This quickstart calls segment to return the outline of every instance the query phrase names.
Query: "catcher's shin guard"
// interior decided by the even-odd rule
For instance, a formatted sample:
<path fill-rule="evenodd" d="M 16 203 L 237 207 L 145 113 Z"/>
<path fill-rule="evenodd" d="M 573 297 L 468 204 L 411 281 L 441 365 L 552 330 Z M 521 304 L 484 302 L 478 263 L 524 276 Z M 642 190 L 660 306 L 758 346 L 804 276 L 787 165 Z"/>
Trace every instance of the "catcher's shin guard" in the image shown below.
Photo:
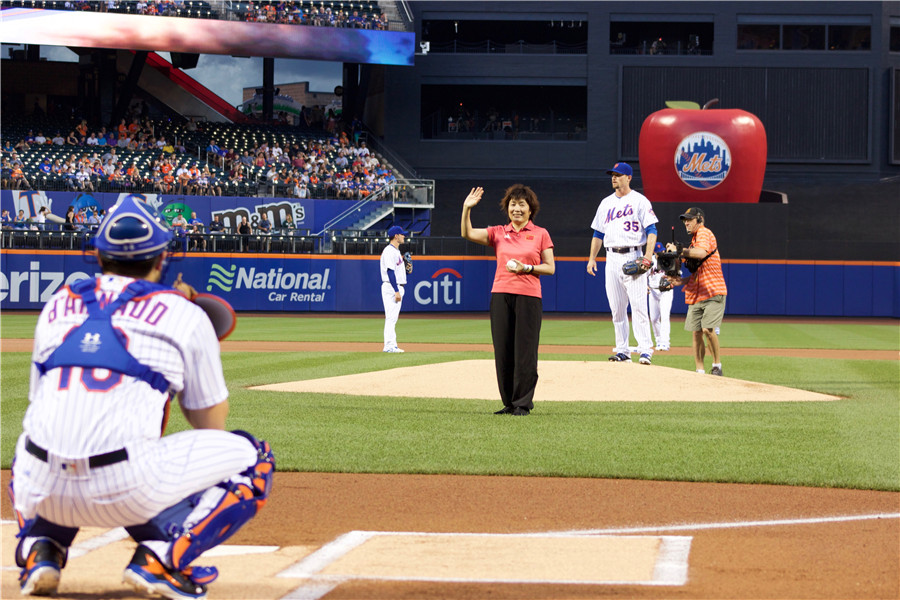
<path fill-rule="evenodd" d="M 203 517 L 177 534 L 172 543 L 170 553 L 171 562 L 176 569 L 184 569 L 198 556 L 207 550 L 222 543 L 234 534 L 238 529 L 255 516 L 265 503 L 271 490 L 273 476 L 275 465 L 274 456 L 267 442 L 259 440 L 244 431 L 232 432 L 248 439 L 257 448 L 258 454 L 257 463 L 232 480 L 218 485 L 224 490 L 214 507 Z M 211 500 L 216 488 L 212 488 L 202 495 Z"/>

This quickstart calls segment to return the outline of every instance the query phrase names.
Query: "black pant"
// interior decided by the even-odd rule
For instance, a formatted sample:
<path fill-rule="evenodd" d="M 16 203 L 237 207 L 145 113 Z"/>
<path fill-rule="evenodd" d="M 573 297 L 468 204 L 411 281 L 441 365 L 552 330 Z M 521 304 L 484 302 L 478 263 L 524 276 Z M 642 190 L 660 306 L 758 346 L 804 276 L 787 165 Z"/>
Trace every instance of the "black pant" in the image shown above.
<path fill-rule="evenodd" d="M 538 379 L 537 365 L 539 341 L 542 318 L 542 300 L 537 297 L 504 293 L 492 293 L 490 307 L 491 330 L 495 357 L 495 364 L 500 395 L 504 406 L 533 409 L 533 398 Z"/>

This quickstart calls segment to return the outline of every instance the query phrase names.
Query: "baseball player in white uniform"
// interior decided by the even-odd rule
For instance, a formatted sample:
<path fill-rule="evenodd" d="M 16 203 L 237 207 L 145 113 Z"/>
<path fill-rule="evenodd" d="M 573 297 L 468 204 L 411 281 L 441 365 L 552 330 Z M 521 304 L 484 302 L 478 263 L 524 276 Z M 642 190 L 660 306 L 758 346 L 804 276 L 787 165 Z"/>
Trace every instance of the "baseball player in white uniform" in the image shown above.
<path fill-rule="evenodd" d="M 406 233 L 400 226 L 392 226 L 388 231 L 389 242 L 382 252 L 380 260 L 381 292 L 385 315 L 383 352 L 390 353 L 404 353 L 397 345 L 396 327 L 402 304 L 407 276 L 405 265 L 399 247 L 405 240 Z"/>
<path fill-rule="evenodd" d="M 157 212 L 139 196 L 128 195 L 110 210 L 92 241 L 103 276 L 76 282 L 55 293 L 41 312 L 35 332 L 28 407 L 16 448 L 10 489 L 20 529 L 15 561 L 21 569 L 20 584 L 23 595 L 48 595 L 56 593 L 69 548 L 80 526 L 123 527 L 139 543 L 122 580 L 140 591 L 175 598 L 204 598 L 207 586 L 217 575 L 215 568 L 188 566 L 199 554 L 225 540 L 258 512 L 270 492 L 275 460 L 267 444 L 246 433 L 224 431 L 228 402 L 216 335 L 205 311 L 174 289 L 161 285 L 172 234 Z M 171 402 L 176 396 L 187 421 L 195 429 L 163 436 Z"/>
<path fill-rule="evenodd" d="M 674 295 L 672 287 L 664 287 L 660 290 L 660 283 L 664 278 L 664 272 L 659 268 L 656 253 L 666 251 L 661 243 L 657 242 L 655 245 L 651 268 L 648 274 L 648 291 L 649 315 L 656 343 L 656 351 L 670 351 L 670 316 Z"/>
<path fill-rule="evenodd" d="M 594 277 L 596 273 L 596 258 L 603 244 L 607 247 L 605 277 L 605 286 L 614 324 L 616 343 L 613 354 L 608 360 L 615 362 L 630 361 L 629 338 L 629 327 L 627 309 L 630 302 L 632 312 L 634 337 L 636 341 L 641 364 L 651 364 L 653 350 L 647 300 L 647 271 L 632 276 L 623 273 L 622 267 L 626 262 L 641 258 L 649 271 L 657 235 L 656 224 L 658 220 L 648 199 L 640 193 L 630 188 L 633 170 L 627 163 L 619 162 L 608 171 L 614 192 L 601 201 L 591 226 L 594 231 L 586 273 Z"/>

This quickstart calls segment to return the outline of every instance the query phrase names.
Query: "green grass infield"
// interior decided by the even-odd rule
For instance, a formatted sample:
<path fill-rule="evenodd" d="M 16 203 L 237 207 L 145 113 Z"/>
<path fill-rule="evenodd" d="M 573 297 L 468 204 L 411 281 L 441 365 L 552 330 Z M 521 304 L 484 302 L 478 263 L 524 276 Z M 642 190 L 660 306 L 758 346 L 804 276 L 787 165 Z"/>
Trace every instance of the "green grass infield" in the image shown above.
<path fill-rule="evenodd" d="M 245 429 L 271 442 L 280 470 L 332 472 L 427 473 L 620 478 L 782 484 L 900 491 L 900 362 L 893 360 L 841 360 L 780 357 L 776 348 L 900 350 L 897 322 L 729 320 L 726 316 L 721 339 L 727 376 L 841 396 L 843 401 L 797 403 L 667 403 L 665 382 L 651 402 L 539 402 L 529 418 L 494 417 L 498 401 L 265 392 L 246 389 L 259 384 L 369 372 L 390 368 L 475 358 L 492 359 L 491 352 L 419 352 L 394 355 L 371 352 L 222 353 L 231 396 L 230 428 Z M 383 319 L 379 314 L 344 317 L 308 316 L 241 316 L 231 340 L 380 342 Z M 0 463 L 8 469 L 27 403 L 29 354 L 0 353 Z M 614 338 L 607 314 L 588 319 L 555 317 L 543 321 L 542 345 L 596 345 L 597 351 L 584 354 L 541 354 L 541 360 L 604 360 Z M 401 342 L 491 343 L 487 315 L 405 318 L 402 314 L 397 329 Z M 5 313 L 0 318 L 0 338 L 31 338 L 37 316 Z M 653 364 L 692 370 L 691 357 L 656 354 Z M 773 348 L 772 356 L 728 356 L 728 347 Z M 674 347 L 690 345 L 677 314 L 672 323 Z M 173 409 L 169 433 L 188 427 L 179 413 Z M 603 381 L 597 381 L 598 396 L 602 397 Z"/>

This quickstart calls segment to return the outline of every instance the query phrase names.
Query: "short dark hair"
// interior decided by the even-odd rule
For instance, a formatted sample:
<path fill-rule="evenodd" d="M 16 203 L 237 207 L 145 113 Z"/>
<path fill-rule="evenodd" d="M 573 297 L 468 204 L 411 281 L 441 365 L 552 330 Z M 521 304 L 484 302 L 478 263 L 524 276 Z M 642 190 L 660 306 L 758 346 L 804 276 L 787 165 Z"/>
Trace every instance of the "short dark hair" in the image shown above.
<path fill-rule="evenodd" d="M 98 257 L 103 272 L 113 274 L 140 279 L 146 278 L 153 269 L 157 261 L 163 254 L 159 254 L 148 259 L 140 261 L 124 261 L 112 259 L 108 257 L 104 258 Z"/>
<path fill-rule="evenodd" d="M 500 206 L 505 214 L 508 210 L 509 202 L 513 199 L 524 199 L 530 208 L 531 213 L 530 217 L 533 221 L 540 209 L 540 205 L 536 194 L 531 188 L 523 184 L 514 184 L 507 188 L 500 202 Z"/>

